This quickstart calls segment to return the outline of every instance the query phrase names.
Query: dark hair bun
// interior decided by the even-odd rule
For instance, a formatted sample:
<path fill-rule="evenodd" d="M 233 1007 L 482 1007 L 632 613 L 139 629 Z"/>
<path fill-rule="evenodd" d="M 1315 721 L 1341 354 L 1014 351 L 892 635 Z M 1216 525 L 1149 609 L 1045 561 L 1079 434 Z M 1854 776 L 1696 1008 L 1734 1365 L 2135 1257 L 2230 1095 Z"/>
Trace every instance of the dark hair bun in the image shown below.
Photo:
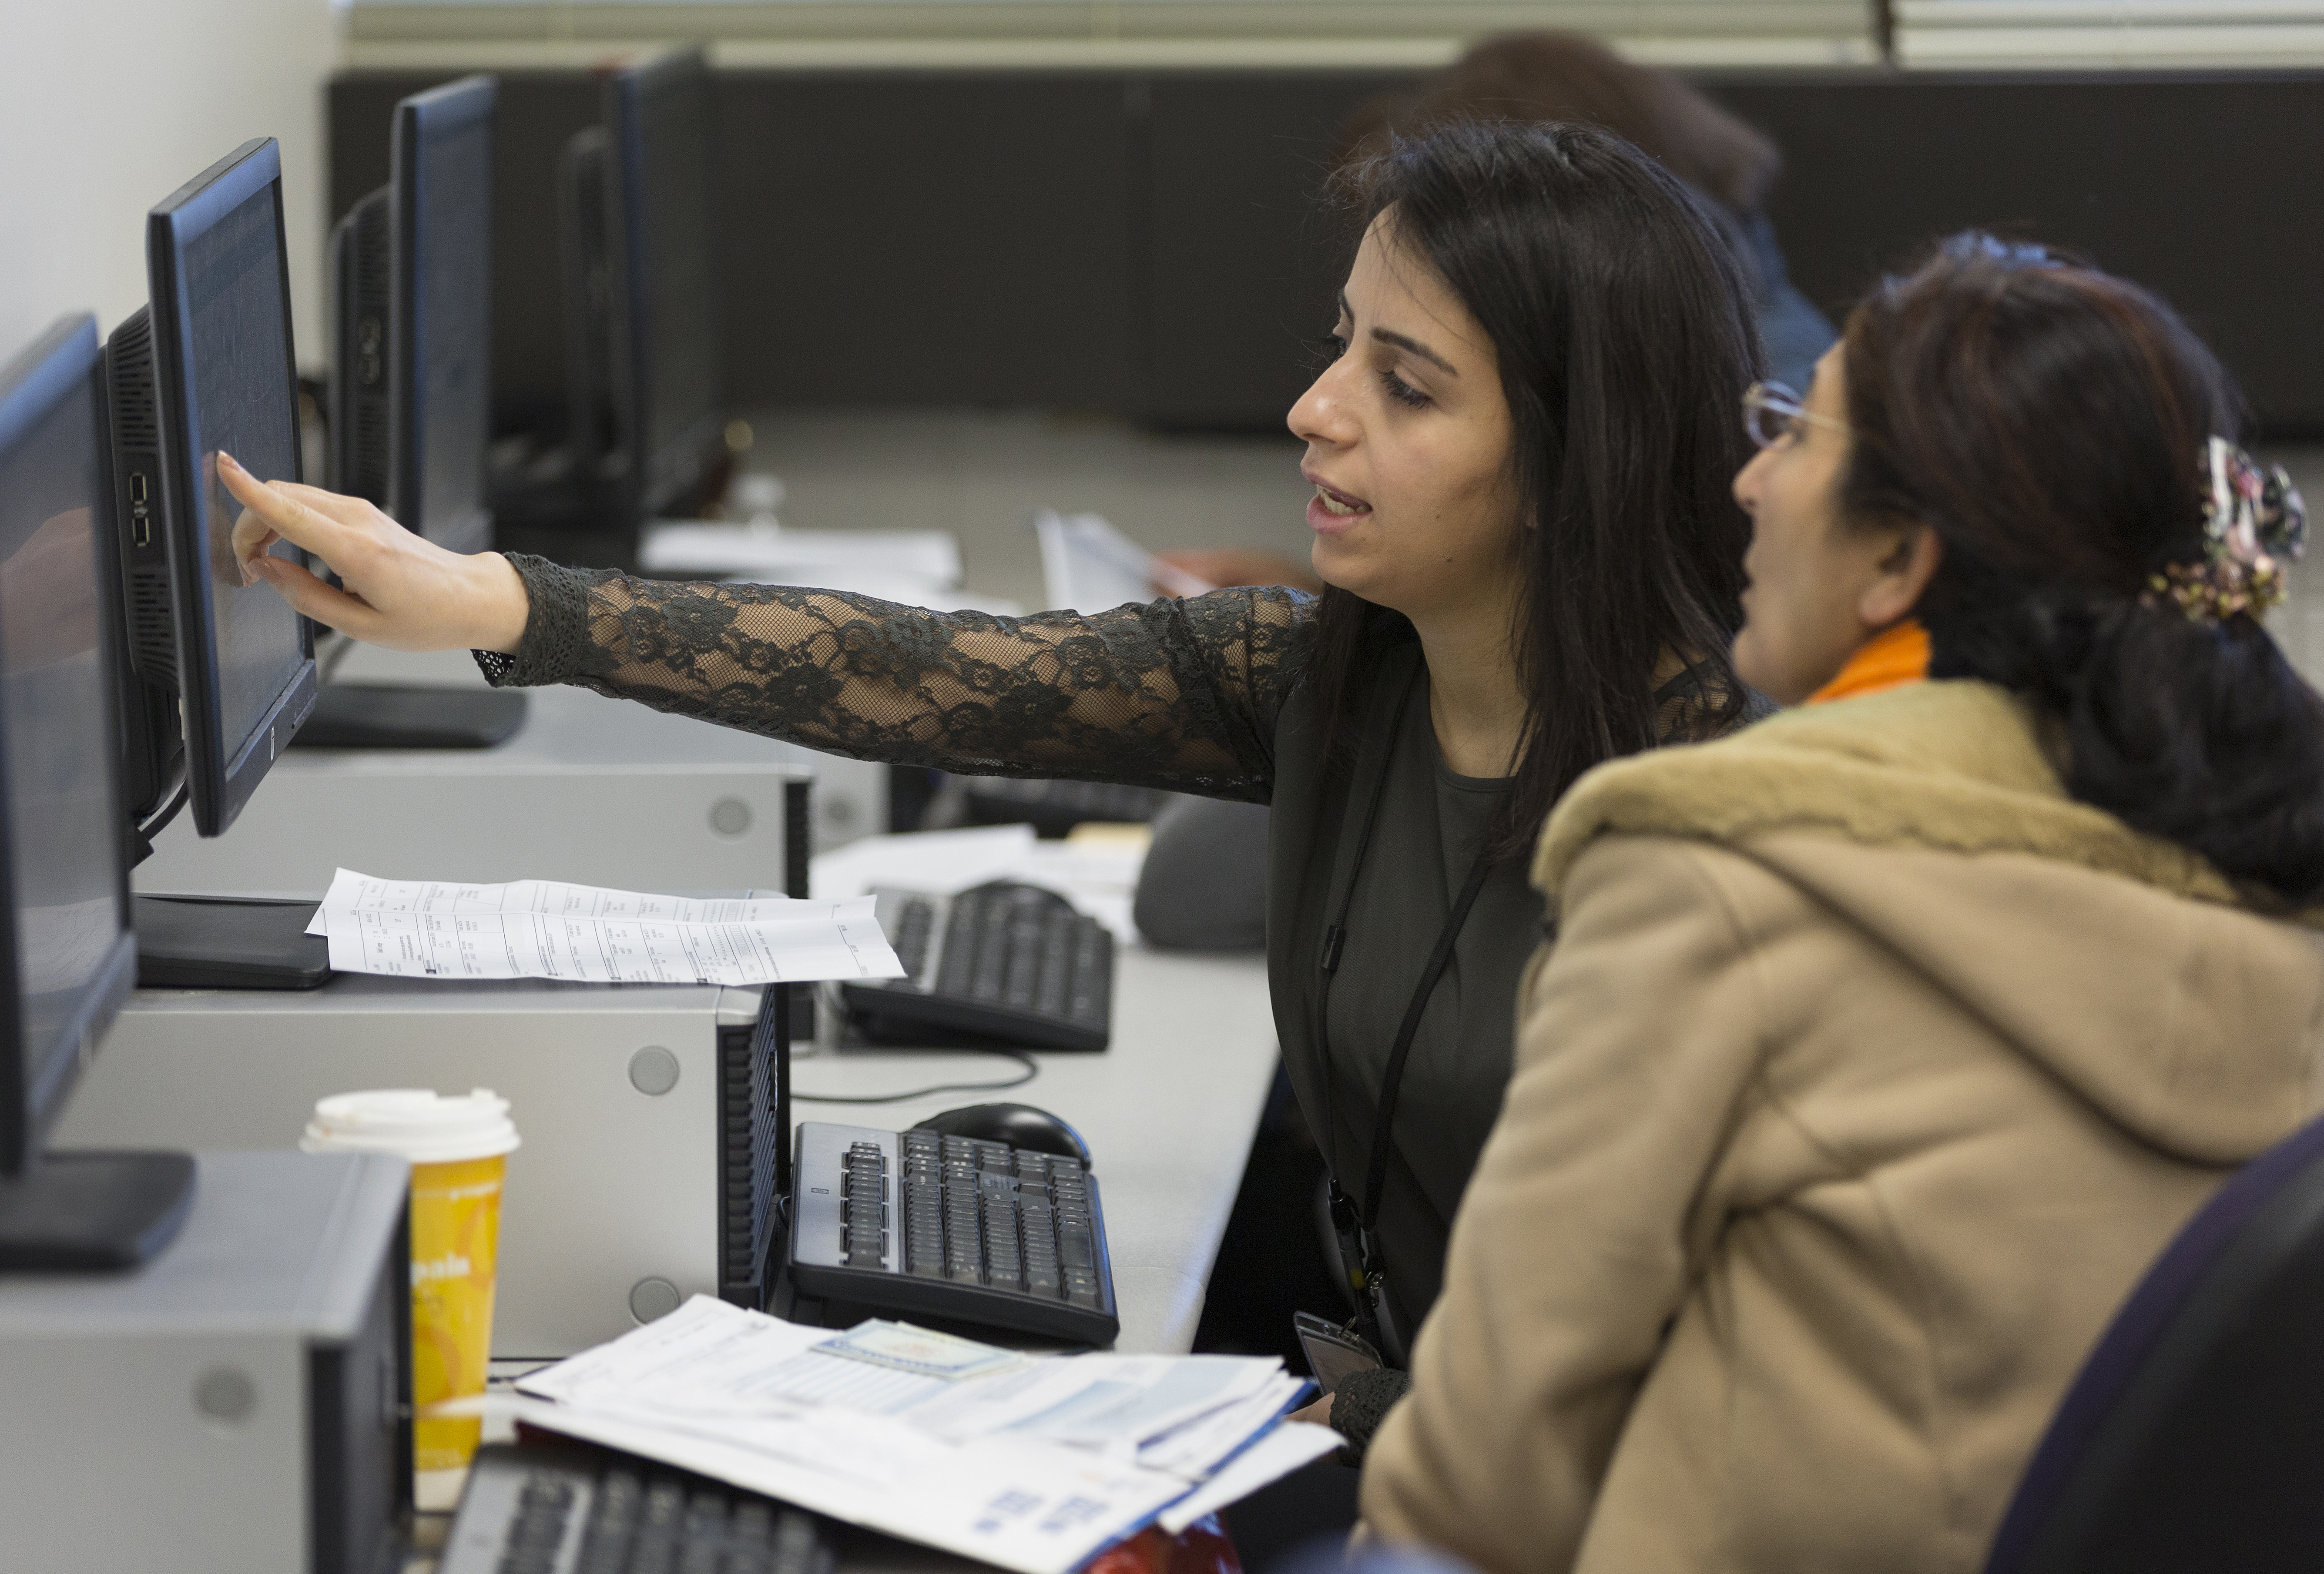
<path fill-rule="evenodd" d="M 2324 896 L 2324 701 L 2294 672 L 2265 630 L 2246 614 L 2214 625 L 2141 600 L 2150 577 L 2168 565 L 2200 562 L 2203 548 L 2199 459 L 2209 438 L 2237 432 L 2242 403 L 2218 361 L 2162 300 L 2127 281 L 1972 233 L 1950 239 L 1914 274 L 1887 281 L 1850 315 L 1844 343 L 1849 412 L 1856 440 L 1840 503 L 1849 516 L 1922 519 L 1940 532 L 1946 556 L 1919 609 L 1932 639 L 1932 677 L 1985 678 L 2025 695 L 2060 723 L 2068 792 L 2140 830 L 2190 847 L 2231 879 L 2299 904 Z"/>

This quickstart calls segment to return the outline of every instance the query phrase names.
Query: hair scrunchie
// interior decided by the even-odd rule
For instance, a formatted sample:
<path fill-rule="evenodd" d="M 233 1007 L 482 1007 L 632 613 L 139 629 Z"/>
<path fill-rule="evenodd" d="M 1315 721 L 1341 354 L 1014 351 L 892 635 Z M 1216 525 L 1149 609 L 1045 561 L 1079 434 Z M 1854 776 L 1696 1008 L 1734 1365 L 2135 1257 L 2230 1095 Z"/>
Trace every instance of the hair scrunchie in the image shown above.
<path fill-rule="evenodd" d="M 2307 522 L 2302 497 L 2282 465 L 2261 468 L 2247 452 L 2216 436 L 2198 457 L 2204 484 L 2204 557 L 2200 563 L 2172 564 L 2150 577 L 2141 603 L 2154 608 L 2169 603 L 2194 621 L 2217 625 L 2240 614 L 2260 619 L 2288 595 L 2288 568 L 2304 551 Z"/>

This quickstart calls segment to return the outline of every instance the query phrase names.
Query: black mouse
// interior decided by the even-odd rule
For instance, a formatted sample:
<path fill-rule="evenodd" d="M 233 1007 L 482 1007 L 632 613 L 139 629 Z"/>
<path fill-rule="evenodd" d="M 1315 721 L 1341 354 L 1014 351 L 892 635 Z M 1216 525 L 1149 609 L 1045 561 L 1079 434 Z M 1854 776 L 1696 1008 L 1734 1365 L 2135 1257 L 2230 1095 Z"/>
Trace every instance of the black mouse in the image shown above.
<path fill-rule="evenodd" d="M 932 1131 L 942 1136 L 1001 1142 L 1013 1146 L 1078 1159 L 1086 1168 L 1093 1165 L 1087 1145 L 1071 1125 L 1049 1111 L 1018 1103 L 998 1102 L 965 1107 L 942 1112 L 918 1123 L 913 1129 Z"/>

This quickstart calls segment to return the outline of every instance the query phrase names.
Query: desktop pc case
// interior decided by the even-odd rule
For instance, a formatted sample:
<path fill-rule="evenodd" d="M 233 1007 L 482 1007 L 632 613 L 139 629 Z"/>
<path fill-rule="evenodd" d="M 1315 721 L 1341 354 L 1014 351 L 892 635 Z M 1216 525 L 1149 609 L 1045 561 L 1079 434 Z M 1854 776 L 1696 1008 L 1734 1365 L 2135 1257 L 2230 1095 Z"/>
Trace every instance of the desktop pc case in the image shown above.
<path fill-rule="evenodd" d="M 503 1198 L 493 1351 L 502 1358 L 560 1358 L 612 1339 L 702 1293 L 756 1309 L 766 1302 L 785 1116 L 775 1079 L 788 1029 L 770 1006 L 788 991 L 711 986 L 593 986 L 529 980 L 466 983 L 342 974 L 315 992 L 140 990 L 124 1010 L 53 1133 L 52 1147 L 294 1147 L 318 1098 L 368 1087 L 491 1088 L 507 1099 L 522 1144 L 509 1158 Z"/>
<path fill-rule="evenodd" d="M 199 1154 L 193 1208 L 177 1240 L 144 1266 L 130 1272 L 0 1275 L 0 1567 L 42 1570 L 168 1569 L 196 1574 L 382 1574 L 394 1557 L 412 1496 L 406 1163 L 383 1155 Z"/>
<path fill-rule="evenodd" d="M 362 198 L 335 228 L 330 238 L 333 304 L 332 382 L 330 386 L 329 477 L 334 491 L 364 498 L 390 512 L 390 428 L 392 418 L 388 378 L 391 298 L 391 192 L 383 189 Z"/>

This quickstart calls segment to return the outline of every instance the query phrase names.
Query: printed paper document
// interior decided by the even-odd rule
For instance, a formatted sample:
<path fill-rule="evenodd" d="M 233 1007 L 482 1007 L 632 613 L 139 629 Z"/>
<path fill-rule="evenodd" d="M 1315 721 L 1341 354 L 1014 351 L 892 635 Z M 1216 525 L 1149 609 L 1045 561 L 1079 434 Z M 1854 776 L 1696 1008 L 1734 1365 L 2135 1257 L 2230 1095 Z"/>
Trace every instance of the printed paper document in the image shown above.
<path fill-rule="evenodd" d="M 1025 1358 L 961 1377 L 901 1369 L 845 1353 L 873 1324 L 845 1334 L 798 1326 L 699 1295 L 669 1316 L 520 1381 L 520 1420 L 689 1468 L 872 1529 L 1031 1574 L 1062 1574 L 1195 1495 L 1207 1505 L 1185 1523 L 1339 1446 L 1331 1431 L 1281 1420 L 1309 1386 L 1269 1358 L 1096 1356 Z"/>
<path fill-rule="evenodd" d="M 582 982 L 753 984 L 900 977 L 903 970 L 874 919 L 872 899 L 701 898 L 659 896 L 535 879 L 496 885 L 386 880 L 341 869 L 307 931 L 327 938 L 332 968 L 344 971 L 462 980 L 546 979 Z"/>

